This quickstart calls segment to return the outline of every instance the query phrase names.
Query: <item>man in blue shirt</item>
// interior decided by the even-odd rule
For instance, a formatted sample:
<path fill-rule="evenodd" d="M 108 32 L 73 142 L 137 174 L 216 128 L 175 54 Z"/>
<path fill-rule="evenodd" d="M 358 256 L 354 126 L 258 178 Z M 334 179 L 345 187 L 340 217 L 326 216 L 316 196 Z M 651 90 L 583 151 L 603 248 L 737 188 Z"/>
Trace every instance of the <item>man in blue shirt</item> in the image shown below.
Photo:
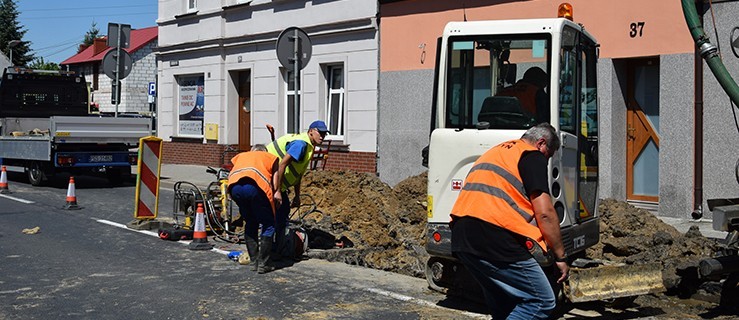
<path fill-rule="evenodd" d="M 281 190 L 283 202 L 276 212 L 276 221 L 275 225 L 277 234 L 277 241 L 278 251 L 283 251 L 279 248 L 283 245 L 284 230 L 286 226 L 290 211 L 290 207 L 300 207 L 300 184 L 302 177 L 308 169 L 313 154 L 314 148 L 322 143 L 329 131 L 324 121 L 316 120 L 309 127 L 307 132 L 299 134 L 287 134 L 277 139 L 267 146 L 268 152 L 278 156 L 280 160 L 277 175 L 282 177 L 282 185 Z M 288 188 L 294 187 L 294 196 L 292 201 L 288 203 Z"/>

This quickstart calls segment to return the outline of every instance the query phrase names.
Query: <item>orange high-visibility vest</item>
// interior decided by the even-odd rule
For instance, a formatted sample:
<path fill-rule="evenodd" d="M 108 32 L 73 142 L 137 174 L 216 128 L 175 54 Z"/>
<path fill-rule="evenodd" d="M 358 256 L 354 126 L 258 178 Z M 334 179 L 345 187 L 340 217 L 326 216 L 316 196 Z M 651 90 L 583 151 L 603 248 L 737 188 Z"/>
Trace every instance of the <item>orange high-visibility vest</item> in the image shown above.
<path fill-rule="evenodd" d="M 536 96 L 539 89 L 538 87 L 532 84 L 522 81 L 516 82 L 516 84 L 502 90 L 495 96 L 503 96 L 516 97 L 519 101 L 523 109 L 527 111 L 532 115 L 536 115 L 537 113 Z"/>
<path fill-rule="evenodd" d="M 278 157 L 263 151 L 251 151 L 239 153 L 231 159 L 233 167 L 229 174 L 228 178 L 229 192 L 231 186 L 235 184 L 241 179 L 247 177 L 254 181 L 260 189 L 264 191 L 272 207 L 273 215 L 275 211 L 272 184 L 272 180 L 274 164 L 278 161 Z"/>
<path fill-rule="evenodd" d="M 456 217 L 463 217 L 467 216 L 476 218 L 537 241 L 543 250 L 547 250 L 541 231 L 535 224 L 533 206 L 525 190 L 518 168 L 518 164 L 523 153 L 527 151 L 534 151 L 538 149 L 520 139 L 502 143 L 485 152 L 474 164 L 467 176 L 463 187 L 452 209 L 451 214 Z"/>

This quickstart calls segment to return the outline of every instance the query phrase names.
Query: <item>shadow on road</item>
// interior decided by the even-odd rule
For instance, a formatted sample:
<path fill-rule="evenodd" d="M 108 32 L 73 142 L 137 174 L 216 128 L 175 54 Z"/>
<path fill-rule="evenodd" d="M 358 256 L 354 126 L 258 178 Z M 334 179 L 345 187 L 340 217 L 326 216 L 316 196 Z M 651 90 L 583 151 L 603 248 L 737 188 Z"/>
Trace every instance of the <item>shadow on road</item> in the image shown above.
<path fill-rule="evenodd" d="M 131 175 L 130 177 L 122 179 L 119 183 L 113 183 L 106 178 L 104 174 L 102 175 L 74 175 L 75 185 L 75 189 L 88 189 L 111 188 L 131 187 L 136 185 L 136 175 Z M 48 187 L 58 189 L 68 189 L 71 174 L 65 173 L 58 173 L 44 182 L 43 187 Z M 7 172 L 7 177 L 10 183 L 17 182 L 29 184 L 28 178 L 26 174 L 18 172 Z M 10 187 L 12 190 L 12 185 Z"/>

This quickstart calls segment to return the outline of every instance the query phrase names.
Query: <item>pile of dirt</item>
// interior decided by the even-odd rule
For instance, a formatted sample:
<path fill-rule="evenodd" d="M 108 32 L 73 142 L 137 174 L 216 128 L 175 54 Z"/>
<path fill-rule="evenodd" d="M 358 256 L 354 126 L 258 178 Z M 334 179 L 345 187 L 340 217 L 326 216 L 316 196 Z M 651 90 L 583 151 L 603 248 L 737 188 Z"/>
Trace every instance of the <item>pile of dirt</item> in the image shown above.
<path fill-rule="evenodd" d="M 637 208 L 625 202 L 609 199 L 601 201 L 599 208 L 600 222 L 600 242 L 595 246 L 588 249 L 586 253 L 589 258 L 602 259 L 629 264 L 641 264 L 659 261 L 662 265 L 664 283 L 668 291 L 685 294 L 694 290 L 697 285 L 697 267 L 700 260 L 713 256 L 718 248 L 718 241 L 703 236 L 696 226 L 692 226 L 689 231 L 683 234 L 644 209 Z"/>
<path fill-rule="evenodd" d="M 353 264 L 419 277 L 423 277 L 427 255 L 424 248 L 426 239 L 426 173 L 411 177 L 401 182 L 393 188 L 382 182 L 374 175 L 349 171 L 310 171 L 302 178 L 301 193 L 310 195 L 315 203 L 315 210 L 307 214 L 303 220 L 308 229 L 316 229 L 330 234 L 337 239 L 349 239 L 341 244 L 352 243 L 353 247 L 323 253 L 322 258 L 334 261 L 342 261 Z M 303 199 L 304 204 L 310 199 Z"/>
<path fill-rule="evenodd" d="M 325 232 L 335 239 L 345 239 L 351 248 L 314 253 L 317 257 L 420 277 L 424 277 L 425 263 L 428 257 L 424 249 L 426 241 L 426 193 L 427 173 L 408 178 L 391 188 L 374 175 L 349 171 L 311 171 L 304 176 L 301 188 L 303 193 L 311 196 L 316 208 L 303 218 L 306 228 Z M 607 199 L 600 202 L 600 243 L 586 251 L 587 258 L 600 259 L 629 264 L 660 262 L 663 268 L 663 279 L 668 290 L 695 291 L 698 262 L 704 258 L 712 256 L 717 249 L 718 241 L 702 236 L 696 227 L 684 234 L 659 219 L 651 213 L 622 201 Z"/>

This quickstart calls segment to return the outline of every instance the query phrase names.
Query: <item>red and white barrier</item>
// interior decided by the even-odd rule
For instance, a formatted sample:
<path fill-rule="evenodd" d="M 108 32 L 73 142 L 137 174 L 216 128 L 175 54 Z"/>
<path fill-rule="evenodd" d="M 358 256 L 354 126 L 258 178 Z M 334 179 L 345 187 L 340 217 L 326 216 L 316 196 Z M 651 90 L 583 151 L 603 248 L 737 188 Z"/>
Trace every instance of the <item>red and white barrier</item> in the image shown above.
<path fill-rule="evenodd" d="M 158 214 L 158 205 L 162 147 L 162 139 L 151 136 L 141 138 L 139 144 L 138 167 L 138 171 L 135 195 L 135 205 L 134 218 L 141 220 L 148 220 L 155 219 Z"/>

